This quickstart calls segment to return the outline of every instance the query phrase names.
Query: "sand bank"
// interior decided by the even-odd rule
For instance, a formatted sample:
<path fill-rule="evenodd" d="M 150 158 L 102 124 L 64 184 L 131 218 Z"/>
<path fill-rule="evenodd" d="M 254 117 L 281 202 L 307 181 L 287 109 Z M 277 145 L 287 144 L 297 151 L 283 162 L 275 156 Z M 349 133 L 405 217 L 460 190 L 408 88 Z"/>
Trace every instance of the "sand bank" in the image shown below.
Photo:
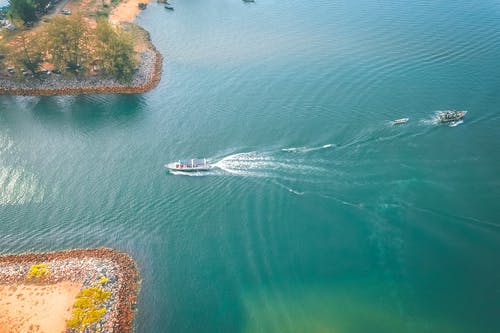
<path fill-rule="evenodd" d="M 99 286 L 111 293 L 110 299 L 105 303 L 106 313 L 98 323 L 102 333 L 121 332 L 131 332 L 133 327 L 133 320 L 139 283 L 138 273 L 134 262 L 128 255 L 111 249 L 90 249 L 88 250 L 75 250 L 47 253 L 38 253 L 4 256 L 0 258 L 0 332 L 36 332 L 57 333 L 66 331 L 66 321 L 71 317 L 72 305 L 78 292 L 83 288 L 95 286 L 102 277 L 106 276 L 107 282 Z M 34 281 L 27 279 L 27 275 L 32 265 L 41 263 L 47 264 L 50 274 L 41 280 Z"/>
<path fill-rule="evenodd" d="M 76 296 L 82 287 L 81 283 L 64 281 L 59 283 L 47 285 L 14 284 L 8 285 L 0 285 L 0 332 L 7 333 L 30 332 L 55 332 L 53 333 L 65 332 L 66 323 L 71 317 L 71 308 L 75 300 Z"/>
<path fill-rule="evenodd" d="M 151 0 L 123 0 L 117 7 L 112 10 L 109 16 L 109 20 L 113 23 L 116 24 L 124 22 L 132 22 L 137 15 L 139 11 L 139 3 L 149 3 Z"/>

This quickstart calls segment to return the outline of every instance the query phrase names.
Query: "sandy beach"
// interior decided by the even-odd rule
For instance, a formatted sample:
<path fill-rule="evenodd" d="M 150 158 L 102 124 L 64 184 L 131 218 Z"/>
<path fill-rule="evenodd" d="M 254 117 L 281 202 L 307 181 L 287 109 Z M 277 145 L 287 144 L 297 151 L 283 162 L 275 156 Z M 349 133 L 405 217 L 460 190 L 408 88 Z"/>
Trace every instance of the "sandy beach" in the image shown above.
<path fill-rule="evenodd" d="M 125 0 L 119 4 L 116 8 L 112 10 L 109 16 L 109 19 L 112 23 L 117 24 L 123 22 L 132 22 L 137 15 L 139 11 L 139 6 L 138 8 L 139 3 L 149 3 L 151 0 Z"/>
<path fill-rule="evenodd" d="M 0 332 L 5 333 L 32 332 L 41 332 L 52 333 L 65 332 L 66 322 L 71 316 L 71 308 L 76 296 L 83 285 L 79 283 L 64 281 L 59 283 L 48 285 L 38 285 L 20 284 L 0 285 Z"/>

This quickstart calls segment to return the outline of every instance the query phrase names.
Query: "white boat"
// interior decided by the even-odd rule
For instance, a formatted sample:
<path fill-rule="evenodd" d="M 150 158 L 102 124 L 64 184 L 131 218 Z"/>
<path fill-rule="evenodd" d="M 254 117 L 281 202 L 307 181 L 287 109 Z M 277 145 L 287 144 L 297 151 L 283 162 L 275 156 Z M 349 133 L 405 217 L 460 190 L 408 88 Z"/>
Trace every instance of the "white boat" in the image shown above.
<path fill-rule="evenodd" d="M 207 171 L 210 169 L 210 165 L 207 161 L 207 159 L 189 159 L 185 160 L 178 160 L 178 161 L 166 164 L 165 167 L 170 170 L 175 171 L 189 172 L 198 171 Z"/>
<path fill-rule="evenodd" d="M 402 119 L 397 119 L 392 121 L 393 125 L 402 124 L 407 123 L 409 120 L 409 118 L 400 118 Z"/>

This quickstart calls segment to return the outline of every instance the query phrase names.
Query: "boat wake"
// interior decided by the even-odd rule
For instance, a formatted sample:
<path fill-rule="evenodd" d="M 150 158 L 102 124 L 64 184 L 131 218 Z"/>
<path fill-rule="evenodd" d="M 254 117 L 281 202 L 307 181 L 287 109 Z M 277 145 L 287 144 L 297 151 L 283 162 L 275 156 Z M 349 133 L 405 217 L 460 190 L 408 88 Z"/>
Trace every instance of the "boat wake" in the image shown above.
<path fill-rule="evenodd" d="M 251 152 L 239 153 L 227 156 L 217 162 L 213 166 L 229 174 L 256 177 L 283 178 L 293 179 L 305 174 L 320 174 L 326 172 L 326 168 L 324 167 L 325 161 L 315 159 L 285 158 L 277 152 L 261 152 L 253 151 Z M 317 148 L 313 150 L 324 149 L 322 148 Z"/>
<path fill-rule="evenodd" d="M 283 148 L 282 151 L 286 152 L 305 153 L 309 152 L 314 151 L 331 148 L 335 147 L 335 145 L 333 144 L 327 144 L 317 147 L 306 147 L 308 146 L 297 147 Z"/>
<path fill-rule="evenodd" d="M 332 161 L 328 159 L 328 150 L 336 146 L 333 144 L 324 144 L 326 145 L 311 147 L 299 147 L 279 148 L 268 151 L 255 151 L 236 153 L 224 156 L 217 156 L 207 159 L 210 169 L 205 171 L 191 171 L 169 170 L 170 174 L 178 176 L 188 176 L 192 177 L 215 176 L 222 177 L 233 176 L 260 179 L 266 182 L 270 181 L 274 185 L 291 194 L 297 196 L 303 196 L 308 192 L 306 190 L 311 183 L 323 183 L 325 175 L 332 172 L 331 167 Z M 320 154 L 321 149 L 325 151 L 325 154 Z M 313 154 L 305 154 L 314 151 L 318 152 Z"/>
<path fill-rule="evenodd" d="M 439 118 L 436 113 L 435 115 L 430 118 L 420 120 L 420 124 L 428 126 L 435 126 L 439 124 L 440 124 L 440 122 Z"/>
<path fill-rule="evenodd" d="M 227 156 L 218 161 L 214 166 L 228 173 L 238 175 L 246 176 L 265 177 L 269 170 L 275 169 L 277 167 L 274 163 L 272 156 L 268 154 L 264 154 L 253 151 L 255 152 L 239 153 Z"/>
<path fill-rule="evenodd" d="M 449 127 L 455 127 L 460 125 L 463 124 L 464 121 L 462 120 L 457 120 L 459 121 L 450 122 Z"/>
<path fill-rule="evenodd" d="M 275 181 L 274 183 L 278 186 L 284 189 L 289 192 L 294 194 L 298 196 L 301 196 L 305 194 L 305 192 L 304 191 L 300 191 L 296 189 L 294 189 L 283 184 L 279 182 Z"/>
<path fill-rule="evenodd" d="M 181 176 L 189 176 L 193 177 L 233 175 L 239 176 L 282 179 L 293 180 L 304 179 L 304 175 L 321 175 L 328 171 L 326 165 L 329 161 L 319 157 L 315 158 L 303 156 L 303 153 L 328 149 L 336 146 L 333 144 L 325 144 L 325 145 L 314 147 L 293 147 L 265 152 L 254 151 L 231 154 L 224 157 L 219 157 L 209 158 L 210 169 L 206 171 L 192 171 L 188 172 L 179 170 L 170 170 L 170 174 Z M 304 193 L 290 188 L 290 192 L 301 196 Z M 286 154 L 288 153 L 301 153 L 299 154 Z"/>

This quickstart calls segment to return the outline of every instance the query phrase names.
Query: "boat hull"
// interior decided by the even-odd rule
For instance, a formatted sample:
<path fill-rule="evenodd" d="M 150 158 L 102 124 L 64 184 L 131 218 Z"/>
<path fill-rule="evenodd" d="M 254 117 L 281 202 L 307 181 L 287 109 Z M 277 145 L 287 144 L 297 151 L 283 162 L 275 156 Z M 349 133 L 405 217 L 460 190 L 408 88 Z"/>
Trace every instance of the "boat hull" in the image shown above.
<path fill-rule="evenodd" d="M 205 161 L 207 160 L 189 160 L 185 162 L 183 161 L 182 161 L 165 164 L 165 168 L 166 168 L 172 171 L 190 172 L 203 171 L 207 171 L 210 169 L 210 165 Z"/>

